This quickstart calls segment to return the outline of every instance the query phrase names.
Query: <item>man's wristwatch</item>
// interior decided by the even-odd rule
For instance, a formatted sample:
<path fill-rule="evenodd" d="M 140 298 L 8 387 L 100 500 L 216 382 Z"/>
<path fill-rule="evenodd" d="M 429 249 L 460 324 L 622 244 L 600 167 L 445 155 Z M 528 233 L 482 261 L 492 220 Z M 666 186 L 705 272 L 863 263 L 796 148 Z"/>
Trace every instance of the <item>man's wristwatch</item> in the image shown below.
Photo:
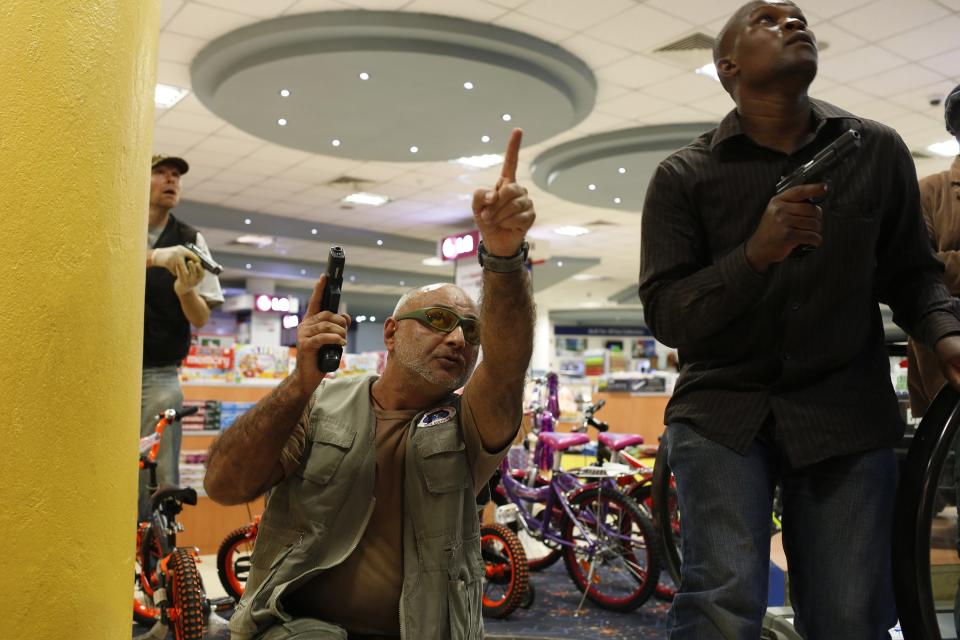
<path fill-rule="evenodd" d="M 495 272 L 505 273 L 519 270 L 526 264 L 529 248 L 528 242 L 524 240 L 515 254 L 508 257 L 498 256 L 491 254 L 487 251 L 483 241 L 480 241 L 477 254 L 479 263 L 483 269 Z"/>

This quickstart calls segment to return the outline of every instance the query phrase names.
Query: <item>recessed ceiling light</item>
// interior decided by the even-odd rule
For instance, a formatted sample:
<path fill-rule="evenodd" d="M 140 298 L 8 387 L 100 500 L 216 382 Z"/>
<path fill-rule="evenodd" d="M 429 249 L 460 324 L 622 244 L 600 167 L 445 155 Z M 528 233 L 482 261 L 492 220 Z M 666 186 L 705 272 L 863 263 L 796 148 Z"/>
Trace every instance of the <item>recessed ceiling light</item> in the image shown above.
<path fill-rule="evenodd" d="M 618 169 L 618 173 L 621 174 L 621 175 L 626 173 L 626 169 L 623 167 L 619 167 Z"/>
<path fill-rule="evenodd" d="M 318 233 L 318 229 L 314 228 L 311 229 L 311 234 L 313 235 L 317 235 Z"/>
<path fill-rule="evenodd" d="M 287 119 L 283 118 L 279 118 L 276 123 L 280 126 L 286 126 L 288 123 Z"/>
<path fill-rule="evenodd" d="M 512 116 L 508 113 L 504 113 L 501 117 L 504 122 L 508 122 L 512 120 Z"/>
<path fill-rule="evenodd" d="M 400 280 L 399 283 L 400 286 L 405 286 L 405 282 L 404 280 Z"/>
<path fill-rule="evenodd" d="M 472 90 L 474 88 L 474 84 L 468 81 L 463 83 L 463 85 L 464 89 L 468 90 Z"/>
<path fill-rule="evenodd" d="M 708 63 L 696 69 L 695 72 L 696 74 L 706 76 L 715 80 L 719 82 L 719 77 L 715 65 L 712 63 Z"/>
<path fill-rule="evenodd" d="M 587 274 L 581 273 L 573 276 L 573 279 L 579 281 L 603 280 L 608 279 L 604 276 L 592 274 Z"/>
<path fill-rule="evenodd" d="M 238 237 L 235 241 L 236 243 L 250 245 L 262 248 L 273 244 L 274 238 L 270 236 L 249 234 Z"/>
<path fill-rule="evenodd" d="M 485 154 L 483 155 L 479 155 L 459 158 L 451 161 L 454 162 L 471 167 L 484 169 L 503 163 L 503 156 L 500 154 Z"/>
<path fill-rule="evenodd" d="M 250 263 L 246 263 L 245 268 L 249 270 L 250 269 L 252 269 L 252 264 Z"/>
<path fill-rule="evenodd" d="M 300 274 L 302 275 L 306 275 L 306 269 L 300 269 Z"/>
<path fill-rule="evenodd" d="M 341 140 L 337 139 L 333 139 L 331 142 L 332 146 L 337 147 L 339 147 L 341 144 Z"/>
<path fill-rule="evenodd" d="M 557 228 L 554 232 L 560 235 L 575 237 L 587 234 L 589 233 L 589 229 L 582 227 L 569 225 Z"/>
<path fill-rule="evenodd" d="M 592 184 L 588 184 L 588 190 L 593 191 L 595 191 L 597 187 L 595 186 L 597 185 L 590 183 Z"/>
<path fill-rule="evenodd" d="M 584 302 L 580 302 L 579 305 L 582 308 L 600 308 L 603 304 L 599 302 L 589 301 Z"/>
<path fill-rule="evenodd" d="M 612 201 L 616 204 L 620 204 L 622 201 L 623 200 L 619 197 L 615 197 Z"/>
<path fill-rule="evenodd" d="M 370 78 L 370 74 L 366 72 L 361 72 L 358 77 L 362 80 L 367 80 Z"/>
<path fill-rule="evenodd" d="M 355 282 L 356 281 L 356 277 L 355 275 L 351 275 L 349 278 L 349 279 L 351 282 Z"/>
<path fill-rule="evenodd" d="M 245 218 L 244 220 L 244 224 L 249 225 L 253 222 L 252 221 L 250 218 Z"/>
<path fill-rule="evenodd" d="M 430 257 L 422 260 L 422 264 L 426 266 L 430 266 L 434 267 L 439 266 L 443 266 L 444 262 L 441 258 L 437 257 Z"/>
<path fill-rule="evenodd" d="M 382 239 L 378 239 L 376 242 L 377 246 L 381 246 L 383 245 L 383 241 Z"/>
<path fill-rule="evenodd" d="M 420 150 L 419 149 L 417 146 L 411 146 L 409 150 L 411 154 L 412 153 L 414 154 L 416 153 Z"/>
<path fill-rule="evenodd" d="M 481 136 L 481 142 L 484 143 L 488 143 L 490 140 L 490 136 L 486 135 L 482 135 L 484 136 Z"/>
<path fill-rule="evenodd" d="M 557 261 L 557 266 L 559 267 L 563 267 L 563 261 Z"/>
<path fill-rule="evenodd" d="M 289 97 L 291 94 L 290 90 L 286 89 L 281 89 L 278 94 L 282 97 Z"/>
<path fill-rule="evenodd" d="M 157 84 L 155 87 L 155 104 L 156 108 L 170 108 L 174 106 L 188 94 L 189 90 L 184 88 L 163 84 Z"/>
<path fill-rule="evenodd" d="M 361 204 L 375 206 L 380 206 L 389 202 L 390 198 L 386 196 L 364 192 L 359 192 L 346 196 L 342 201 L 354 204 Z"/>
<path fill-rule="evenodd" d="M 376 317 L 374 316 L 370 316 L 369 320 L 372 322 L 376 322 Z"/>
<path fill-rule="evenodd" d="M 359 315 L 354 318 L 357 323 L 361 323 L 367 320 L 367 319 L 366 315 Z"/>
<path fill-rule="evenodd" d="M 960 154 L 960 142 L 956 139 L 952 139 L 929 145 L 926 149 L 935 154 L 946 157 L 952 157 Z"/>

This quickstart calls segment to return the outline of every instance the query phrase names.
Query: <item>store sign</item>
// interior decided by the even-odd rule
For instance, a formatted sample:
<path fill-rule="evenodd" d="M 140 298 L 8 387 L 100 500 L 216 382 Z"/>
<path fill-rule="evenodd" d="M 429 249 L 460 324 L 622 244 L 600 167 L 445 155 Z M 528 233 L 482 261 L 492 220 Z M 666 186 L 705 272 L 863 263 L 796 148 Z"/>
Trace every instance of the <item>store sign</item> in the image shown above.
<path fill-rule="evenodd" d="M 474 230 L 466 233 L 449 236 L 441 240 L 440 245 L 441 258 L 445 261 L 455 260 L 462 257 L 472 256 L 477 254 L 480 238 L 480 234 L 479 230 Z"/>
<path fill-rule="evenodd" d="M 255 308 L 260 311 L 267 312 L 272 311 L 288 313 L 295 313 L 298 311 L 299 303 L 298 299 L 293 297 L 282 297 L 272 296 L 265 294 L 259 294 L 255 300 Z"/>
<path fill-rule="evenodd" d="M 576 335 L 599 336 L 650 336 L 651 332 L 647 327 L 637 326 L 601 326 L 597 325 L 589 326 L 564 326 L 558 325 L 554 327 L 554 335 Z"/>
<path fill-rule="evenodd" d="M 204 346 L 192 345 L 186 357 L 182 363 L 182 367 L 223 370 L 229 370 L 233 369 L 234 363 L 234 351 L 232 347 Z"/>

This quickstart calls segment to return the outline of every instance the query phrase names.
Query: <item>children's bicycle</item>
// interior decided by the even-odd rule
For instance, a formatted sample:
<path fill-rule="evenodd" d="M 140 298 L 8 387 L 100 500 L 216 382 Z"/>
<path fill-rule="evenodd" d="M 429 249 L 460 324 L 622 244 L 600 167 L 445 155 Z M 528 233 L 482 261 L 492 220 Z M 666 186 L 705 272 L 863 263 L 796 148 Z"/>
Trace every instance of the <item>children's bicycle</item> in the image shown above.
<path fill-rule="evenodd" d="M 176 546 L 176 534 L 184 529 L 175 519 L 184 504 L 193 505 L 197 504 L 197 494 L 193 488 L 157 484 L 156 459 L 165 428 L 171 423 L 197 411 L 196 406 L 180 411 L 169 409 L 158 415 L 158 420 L 154 433 L 140 440 L 140 467 L 149 473 L 148 488 L 151 495 L 152 512 L 149 521 L 139 523 L 136 541 L 133 611 L 133 619 L 139 624 L 152 627 L 148 637 L 164 637 L 171 626 L 176 640 L 201 640 L 204 632 L 204 623 L 209 606 L 197 565 L 197 550 Z"/>
<path fill-rule="evenodd" d="M 242 597 L 251 566 L 250 561 L 258 532 L 261 516 L 257 515 L 251 522 L 229 533 L 221 543 L 217 553 L 217 569 L 220 582 L 227 594 L 237 601 Z"/>

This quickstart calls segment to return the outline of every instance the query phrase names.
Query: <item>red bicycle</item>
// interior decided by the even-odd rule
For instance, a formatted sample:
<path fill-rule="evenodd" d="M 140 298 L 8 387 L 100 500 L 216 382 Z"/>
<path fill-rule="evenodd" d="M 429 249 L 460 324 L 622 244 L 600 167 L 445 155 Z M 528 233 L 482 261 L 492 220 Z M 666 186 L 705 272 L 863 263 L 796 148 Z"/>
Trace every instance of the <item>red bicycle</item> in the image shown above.
<path fill-rule="evenodd" d="M 238 601 L 243 594 L 251 566 L 250 561 L 256 537 L 258 533 L 261 516 L 257 515 L 251 522 L 229 533 L 221 543 L 217 553 L 217 569 L 220 582 L 227 594 Z"/>

